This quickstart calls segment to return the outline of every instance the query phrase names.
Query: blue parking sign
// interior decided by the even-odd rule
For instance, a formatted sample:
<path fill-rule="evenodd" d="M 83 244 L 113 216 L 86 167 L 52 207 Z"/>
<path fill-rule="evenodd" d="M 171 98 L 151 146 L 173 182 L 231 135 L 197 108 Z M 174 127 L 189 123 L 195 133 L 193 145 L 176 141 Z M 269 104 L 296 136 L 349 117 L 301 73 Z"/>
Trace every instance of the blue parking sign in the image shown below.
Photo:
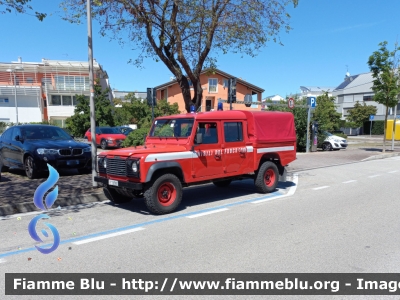
<path fill-rule="evenodd" d="M 369 119 L 370 121 L 374 120 L 374 115 L 370 115 Z"/>
<path fill-rule="evenodd" d="M 311 107 L 311 108 L 315 108 L 316 106 L 316 97 L 307 97 L 307 105 Z"/>

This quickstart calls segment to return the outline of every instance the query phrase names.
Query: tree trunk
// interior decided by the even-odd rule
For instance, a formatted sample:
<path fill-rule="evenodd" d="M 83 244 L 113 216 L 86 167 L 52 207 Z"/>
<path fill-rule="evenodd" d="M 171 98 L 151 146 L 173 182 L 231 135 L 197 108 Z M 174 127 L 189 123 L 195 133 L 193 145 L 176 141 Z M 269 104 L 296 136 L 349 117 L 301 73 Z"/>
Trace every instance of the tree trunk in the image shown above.
<path fill-rule="evenodd" d="M 192 82 L 194 93 L 193 98 L 192 98 L 188 81 L 186 77 L 182 76 L 180 80 L 178 78 L 177 80 L 180 86 L 185 104 L 185 109 L 189 114 L 191 105 L 194 105 L 196 110 L 201 106 L 202 98 L 202 94 L 203 92 L 200 81 L 199 79 Z"/>
<path fill-rule="evenodd" d="M 386 143 L 386 138 L 387 126 L 387 122 L 388 110 L 388 106 L 386 106 L 385 120 L 384 123 L 384 129 L 383 144 L 383 151 L 381 152 L 385 153 L 386 146 L 385 141 Z"/>

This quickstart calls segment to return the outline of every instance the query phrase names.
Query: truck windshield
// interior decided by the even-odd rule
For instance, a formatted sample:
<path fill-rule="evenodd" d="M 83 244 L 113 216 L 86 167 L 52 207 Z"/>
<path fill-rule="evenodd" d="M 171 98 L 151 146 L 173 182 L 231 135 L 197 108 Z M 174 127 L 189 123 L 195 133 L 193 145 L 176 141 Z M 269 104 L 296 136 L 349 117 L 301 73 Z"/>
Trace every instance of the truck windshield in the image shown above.
<path fill-rule="evenodd" d="M 154 121 L 150 134 L 151 137 L 166 137 L 185 138 L 190 136 L 192 132 L 193 122 L 194 124 L 194 118 L 183 119 L 177 118 L 179 119 L 174 119 L 166 119 L 158 120 Z"/>

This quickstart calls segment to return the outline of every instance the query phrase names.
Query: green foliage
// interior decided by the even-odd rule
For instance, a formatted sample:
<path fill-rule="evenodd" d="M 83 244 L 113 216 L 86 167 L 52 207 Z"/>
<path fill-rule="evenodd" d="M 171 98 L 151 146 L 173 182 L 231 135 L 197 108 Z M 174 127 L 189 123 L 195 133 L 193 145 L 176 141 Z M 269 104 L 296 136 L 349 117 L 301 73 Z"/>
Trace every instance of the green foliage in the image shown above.
<path fill-rule="evenodd" d="M 335 135 L 346 139 L 348 136 L 346 134 L 338 133 L 332 133 Z"/>
<path fill-rule="evenodd" d="M 295 124 L 297 141 L 297 151 L 300 152 L 305 151 L 306 147 L 307 129 L 307 109 L 305 108 L 295 107 L 298 105 L 306 105 L 306 99 L 300 99 L 296 97 L 295 99 L 295 105 L 294 109 L 289 109 L 286 105 L 284 106 L 268 105 L 268 111 L 277 111 L 292 112 L 294 116 L 294 120 Z M 280 101 L 280 104 L 287 104 L 285 101 Z"/>
<path fill-rule="evenodd" d="M 385 123 L 383 120 L 378 120 L 380 121 L 373 121 L 372 124 L 372 129 L 371 134 L 376 135 L 380 135 L 384 134 L 385 126 L 384 127 Z"/>
<path fill-rule="evenodd" d="M 369 58 L 368 63 L 374 79 L 372 89 L 375 93 L 373 100 L 386 106 L 383 143 L 383 152 L 385 152 L 385 148 L 386 124 L 388 112 L 388 108 L 397 105 L 400 92 L 399 78 L 399 62 L 396 54 L 400 49 L 396 44 L 393 51 L 389 51 L 387 48 L 387 42 L 385 41 L 379 44 L 380 47 L 378 51 L 374 51 L 372 55 Z"/>
<path fill-rule="evenodd" d="M 66 127 L 74 136 L 79 137 L 83 137 L 85 133 L 91 126 L 90 121 L 90 98 L 82 95 L 76 95 L 77 99 L 77 104 L 74 113 L 74 115 L 66 119 Z M 103 90 L 97 79 L 94 86 L 95 118 L 96 126 L 115 126 L 114 118 L 113 113 L 114 108 L 110 101 L 108 97 L 108 89 Z"/>
<path fill-rule="evenodd" d="M 143 145 L 145 140 L 145 138 L 148 134 L 150 130 L 150 126 L 144 126 L 146 127 L 142 127 L 131 132 L 124 141 L 123 144 L 124 147 L 136 146 Z"/>
<path fill-rule="evenodd" d="M 151 107 L 148 105 L 146 100 L 139 99 L 135 98 L 134 94 L 130 93 L 124 99 L 131 101 L 127 103 L 125 102 L 121 103 L 122 107 L 116 109 L 116 118 L 123 120 L 121 124 L 137 124 L 139 129 L 135 130 L 128 135 L 123 144 L 125 147 L 143 145 L 144 143 L 144 136 L 147 135 L 150 129 L 152 121 L 152 116 Z M 172 104 L 172 105 L 165 100 L 159 100 L 154 108 L 154 117 L 156 118 L 162 116 L 172 115 L 180 113 L 179 108 L 177 103 Z"/>
<path fill-rule="evenodd" d="M 349 115 L 347 118 L 350 122 L 354 123 L 355 126 L 352 127 L 362 127 L 364 123 L 365 122 L 369 120 L 369 116 L 371 115 L 375 115 L 377 111 L 377 107 L 370 105 L 366 105 L 366 103 L 362 103 L 364 104 L 362 105 L 357 101 L 352 109 L 349 110 Z"/>
<path fill-rule="evenodd" d="M 24 13 L 28 14 L 26 10 L 32 10 L 32 8 L 28 3 L 32 0 L 0 0 L 0 14 L 5 12 L 12 13 L 10 12 Z M 44 21 L 42 20 L 46 17 L 46 13 L 35 12 L 35 17 L 40 21 Z"/>
<path fill-rule="evenodd" d="M 327 92 L 317 97 L 317 104 L 314 113 L 313 120 L 318 121 L 318 126 L 321 131 L 326 131 L 330 132 L 336 130 L 340 128 L 340 122 L 341 114 L 336 111 L 334 101 L 335 103 L 335 97 L 329 97 Z"/>

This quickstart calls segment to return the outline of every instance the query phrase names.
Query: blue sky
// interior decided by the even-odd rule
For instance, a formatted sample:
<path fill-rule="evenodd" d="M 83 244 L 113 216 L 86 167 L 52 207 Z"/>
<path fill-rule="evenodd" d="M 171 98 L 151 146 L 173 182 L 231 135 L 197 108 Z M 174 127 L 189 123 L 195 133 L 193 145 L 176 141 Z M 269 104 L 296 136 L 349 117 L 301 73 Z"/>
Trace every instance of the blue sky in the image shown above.
<path fill-rule="evenodd" d="M 263 97 L 275 94 L 279 94 L 284 97 L 289 94 L 299 92 L 299 86 L 339 86 L 348 68 L 351 75 L 369 71 L 367 61 L 372 52 L 378 49 L 378 44 L 386 39 L 392 49 L 396 40 L 400 39 L 400 0 L 300 0 L 297 8 L 290 8 L 292 30 L 288 33 L 281 32 L 280 37 L 284 46 L 271 42 L 254 58 L 231 54 L 218 56 L 218 68 L 264 89 Z M 87 29 L 86 24 L 78 26 L 60 19 L 61 12 L 50 15 L 41 23 L 31 16 L 11 13 L 0 15 L 2 31 L 2 48 L 0 52 L 0 62 L 16 61 L 19 55 L 23 61 L 35 62 L 41 59 L 87 61 Z M 145 91 L 147 87 L 153 87 L 167 82 L 172 75 L 161 62 L 157 63 L 150 59 L 144 62 L 144 70 L 127 63 L 130 58 L 135 58 L 137 53 L 127 47 L 123 48 L 117 43 L 99 35 L 96 20 L 93 24 L 94 56 L 109 74 L 111 87 L 119 90 L 138 91 Z M 31 3 L 35 10 L 50 13 L 58 10 L 58 0 L 33 0 Z"/>

